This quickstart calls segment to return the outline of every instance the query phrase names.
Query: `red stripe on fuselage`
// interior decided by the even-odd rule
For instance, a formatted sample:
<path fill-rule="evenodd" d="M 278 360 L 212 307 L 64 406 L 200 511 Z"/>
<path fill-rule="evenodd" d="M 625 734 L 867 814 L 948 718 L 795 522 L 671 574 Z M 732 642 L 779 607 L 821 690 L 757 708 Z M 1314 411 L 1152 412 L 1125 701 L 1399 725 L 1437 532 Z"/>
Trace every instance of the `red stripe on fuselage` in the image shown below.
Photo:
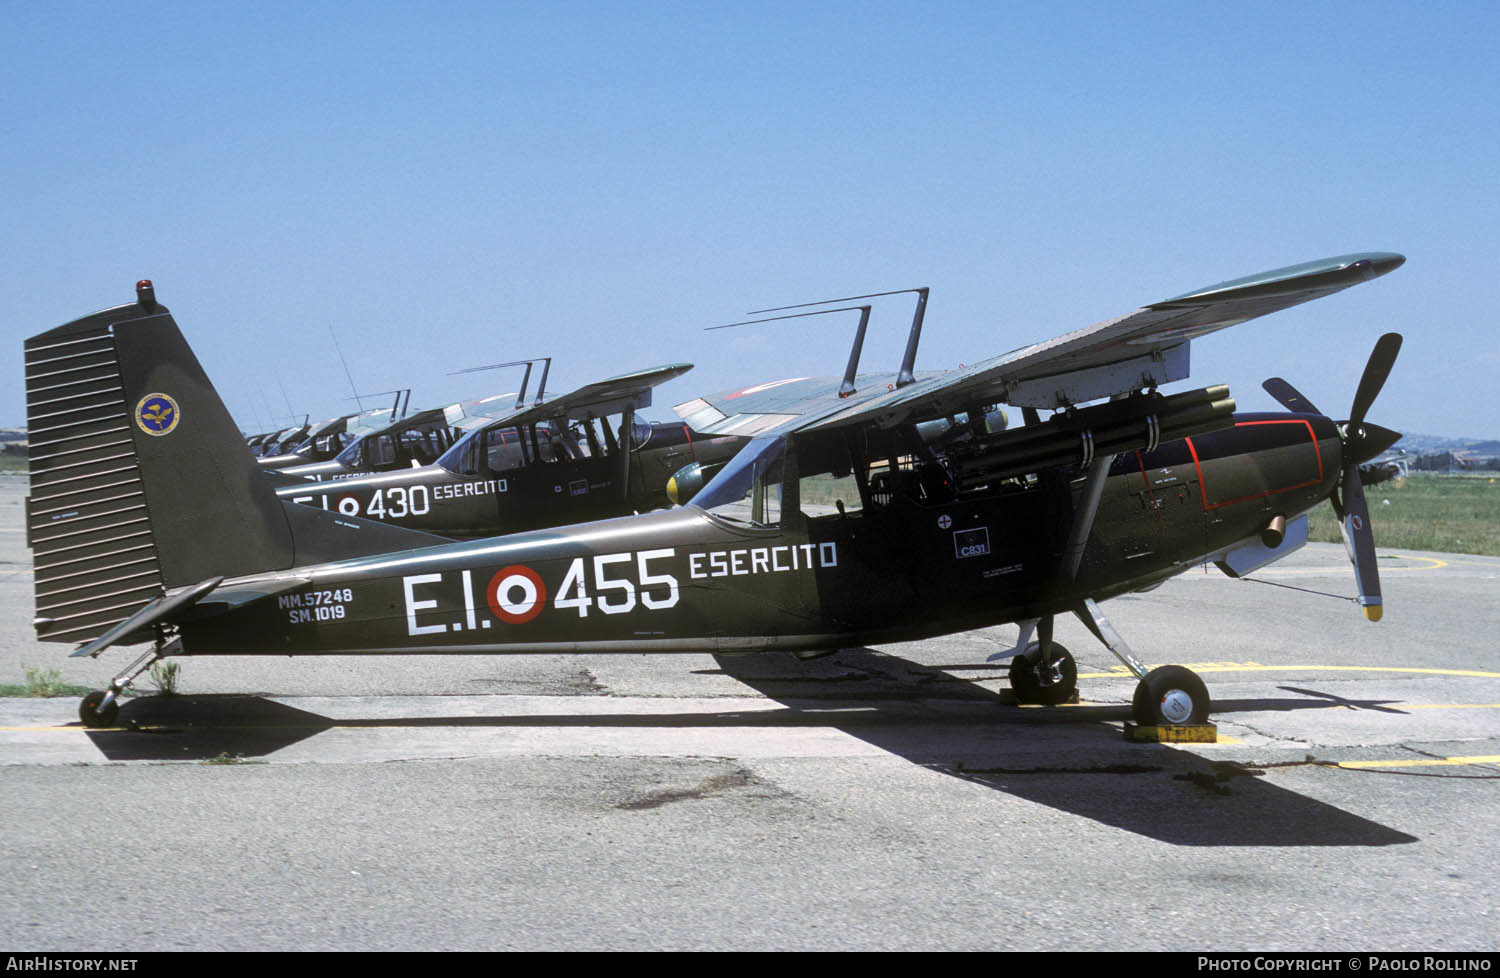
<path fill-rule="evenodd" d="M 1235 427 L 1250 427 L 1262 425 L 1301 425 L 1305 427 L 1313 447 L 1317 466 L 1317 477 L 1307 481 L 1218 502 L 1210 503 L 1208 492 L 1199 455 L 1191 437 L 1185 438 L 1197 472 L 1202 502 L 1205 511 L 1300 489 L 1320 483 L 1323 478 L 1323 466 L 1320 447 L 1311 423 L 1302 419 L 1275 420 L 1236 422 Z"/>

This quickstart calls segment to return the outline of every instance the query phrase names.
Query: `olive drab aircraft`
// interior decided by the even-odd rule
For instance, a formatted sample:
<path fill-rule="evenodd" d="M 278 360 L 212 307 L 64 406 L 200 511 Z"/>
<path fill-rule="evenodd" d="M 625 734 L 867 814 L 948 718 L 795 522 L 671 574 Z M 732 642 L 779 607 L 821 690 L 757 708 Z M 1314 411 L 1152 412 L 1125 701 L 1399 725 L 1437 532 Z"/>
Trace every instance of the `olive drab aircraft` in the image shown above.
<path fill-rule="evenodd" d="M 674 473 L 687 465 L 721 465 L 749 440 L 737 435 L 700 436 L 683 423 L 649 422 L 638 417 L 636 411 L 651 406 L 653 388 L 692 369 L 680 362 L 604 379 L 552 400 L 526 403 L 525 383 L 513 408 L 463 435 L 431 465 L 342 478 L 335 482 L 288 484 L 276 490 L 281 498 L 347 515 L 364 517 L 455 538 L 471 538 L 605 518 L 670 506 L 668 486 Z"/>
<path fill-rule="evenodd" d="M 277 469 L 333 459 L 351 443 L 367 434 L 386 427 L 402 417 L 396 408 L 378 408 L 325 420 L 307 427 L 305 437 L 295 444 L 282 446 L 284 450 L 274 452 L 262 450 L 256 453 L 261 466 L 271 469 Z M 409 396 L 409 389 L 402 392 Z"/>
<path fill-rule="evenodd" d="M 416 411 L 386 425 L 365 430 L 330 459 L 312 463 L 297 458 L 290 464 L 280 465 L 285 455 L 268 465 L 275 471 L 278 482 L 340 480 L 370 473 L 429 465 L 450 448 L 465 431 L 490 420 L 492 410 L 501 410 L 512 394 L 496 394 L 488 397 Z"/>
<path fill-rule="evenodd" d="M 1147 669 L 1100 609 L 1103 600 L 1148 588 L 1207 560 L 1236 577 L 1284 556 L 1306 541 L 1306 513 L 1331 497 L 1343 522 L 1360 605 L 1372 621 L 1382 610 L 1371 527 L 1358 469 L 1400 436 L 1363 420 L 1392 366 L 1401 338 L 1389 333 L 1376 344 L 1345 421 L 1330 420 L 1287 383 L 1273 384 L 1289 413 L 1237 415 L 1223 386 L 1165 395 L 1158 388 L 1186 377 L 1191 340 L 1386 274 L 1405 260 L 1395 253 L 1363 253 L 1310 262 L 1202 288 L 1072 333 L 943 373 L 913 371 L 926 294 L 923 289 L 898 371 L 859 375 L 859 333 L 843 378 L 764 384 L 685 406 L 698 430 L 754 437 L 685 507 L 462 543 L 277 497 L 171 316 L 144 281 L 135 300 L 33 336 L 25 345 L 32 478 L 26 525 L 34 554 L 37 636 L 94 657 L 116 644 L 150 643 L 137 660 L 79 706 L 85 725 L 112 724 L 120 691 L 162 656 L 223 654 L 745 652 L 784 650 L 802 655 L 1017 623 L 1009 680 L 1022 701 L 1056 703 L 1075 690 L 1074 658 L 1053 639 L 1055 616 L 1073 614 L 1138 677 L 1132 710 L 1142 724 L 1203 722 L 1211 706 L 1202 680 L 1180 665 Z M 995 432 L 985 421 L 999 404 L 1020 407 L 1023 424 Z"/>

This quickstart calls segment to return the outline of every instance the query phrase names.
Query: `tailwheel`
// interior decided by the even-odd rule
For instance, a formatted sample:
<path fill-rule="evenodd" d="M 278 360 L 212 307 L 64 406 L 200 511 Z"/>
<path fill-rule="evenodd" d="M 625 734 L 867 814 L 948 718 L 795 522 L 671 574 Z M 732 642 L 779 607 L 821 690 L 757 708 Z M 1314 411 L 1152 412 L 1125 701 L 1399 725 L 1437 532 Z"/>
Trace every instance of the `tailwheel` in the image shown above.
<path fill-rule="evenodd" d="M 97 690 L 86 695 L 80 704 L 79 711 L 80 719 L 85 727 L 94 728 L 109 727 L 113 725 L 119 710 L 118 701 L 111 696 L 106 704 L 107 691 Z"/>
<path fill-rule="evenodd" d="M 1046 663 L 1042 661 L 1040 645 L 1032 645 L 1024 652 L 1012 658 L 1009 676 L 1011 687 L 1020 702 L 1029 704 L 1056 705 L 1066 701 L 1076 692 L 1077 668 L 1071 653 L 1059 643 L 1052 641 Z"/>
<path fill-rule="evenodd" d="M 1182 666 L 1168 665 L 1151 670 L 1137 685 L 1133 700 L 1133 714 L 1136 721 L 1143 726 L 1206 724 L 1210 708 L 1210 700 L 1205 684 L 1194 672 Z"/>

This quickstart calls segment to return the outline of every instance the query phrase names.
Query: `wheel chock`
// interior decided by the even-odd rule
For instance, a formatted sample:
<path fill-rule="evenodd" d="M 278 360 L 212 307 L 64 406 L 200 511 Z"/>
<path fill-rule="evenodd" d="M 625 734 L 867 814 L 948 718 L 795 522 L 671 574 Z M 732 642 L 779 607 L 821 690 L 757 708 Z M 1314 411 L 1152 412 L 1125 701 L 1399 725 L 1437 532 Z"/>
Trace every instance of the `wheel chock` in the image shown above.
<path fill-rule="evenodd" d="M 1124 725 L 1124 739 L 1135 742 L 1184 743 L 1217 743 L 1217 726 L 1213 723 L 1174 725 L 1143 725 L 1127 720 Z"/>

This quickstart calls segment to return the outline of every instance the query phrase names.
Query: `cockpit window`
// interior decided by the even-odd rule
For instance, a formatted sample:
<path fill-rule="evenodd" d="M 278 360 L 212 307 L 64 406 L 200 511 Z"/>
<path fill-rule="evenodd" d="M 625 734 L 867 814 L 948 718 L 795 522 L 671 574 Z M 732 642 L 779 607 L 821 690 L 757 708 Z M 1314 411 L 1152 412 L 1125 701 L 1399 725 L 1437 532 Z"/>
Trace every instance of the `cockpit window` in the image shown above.
<path fill-rule="evenodd" d="M 799 484 L 799 507 L 802 514 L 809 519 L 847 516 L 859 513 L 862 509 L 860 486 L 856 477 L 848 443 L 843 429 L 803 436 L 798 442 Z"/>
<path fill-rule="evenodd" d="M 394 439 L 388 434 L 372 435 L 366 440 L 368 449 L 367 454 L 368 465 L 372 468 L 378 468 L 392 464 L 396 457 L 396 449 Z"/>
<path fill-rule="evenodd" d="M 405 456 L 424 465 L 433 463 L 450 444 L 448 436 L 450 430 L 445 424 L 420 426 L 402 431 L 400 437 Z"/>
<path fill-rule="evenodd" d="M 493 428 L 474 430 L 463 437 L 438 459 L 438 464 L 451 472 L 461 475 L 483 475 L 496 474 L 520 468 L 527 462 L 520 434 L 515 427 Z"/>
<path fill-rule="evenodd" d="M 437 460 L 437 464 L 454 474 L 461 475 L 479 475 L 479 449 L 482 443 L 484 432 L 475 431 L 462 438 Z"/>
<path fill-rule="evenodd" d="M 358 467 L 361 463 L 364 443 L 367 439 L 362 438 L 355 441 L 342 450 L 336 457 L 336 461 L 347 468 Z"/>
<path fill-rule="evenodd" d="M 489 470 L 497 473 L 521 467 L 525 462 L 520 436 L 515 428 L 488 429 L 484 434 L 484 450 Z"/>
<path fill-rule="evenodd" d="M 772 527 L 780 524 L 783 463 L 786 447 L 785 439 L 777 435 L 751 441 L 690 503 L 703 509 L 713 516 L 733 523 L 755 527 Z"/>

